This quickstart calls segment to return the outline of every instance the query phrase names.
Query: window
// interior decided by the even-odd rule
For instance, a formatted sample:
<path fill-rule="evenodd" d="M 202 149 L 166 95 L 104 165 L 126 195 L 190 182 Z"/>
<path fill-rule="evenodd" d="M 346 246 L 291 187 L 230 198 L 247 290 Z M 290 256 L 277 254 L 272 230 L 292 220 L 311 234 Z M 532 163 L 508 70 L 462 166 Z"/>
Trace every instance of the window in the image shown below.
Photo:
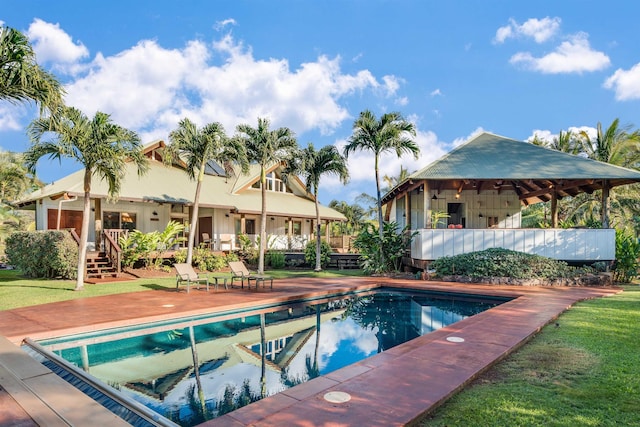
<path fill-rule="evenodd" d="M 302 234 L 302 222 L 300 221 L 292 221 L 286 220 L 285 223 L 285 232 L 288 236 L 289 232 L 289 223 L 292 222 L 291 228 L 292 230 L 292 234 L 295 236 L 301 236 Z"/>
<path fill-rule="evenodd" d="M 136 219 L 136 213 L 120 212 L 112 212 L 104 211 L 103 214 L 103 229 L 125 229 L 131 231 L 137 228 Z"/>
<path fill-rule="evenodd" d="M 281 179 L 277 177 L 277 176 L 273 171 L 266 176 L 266 187 L 267 191 L 280 192 L 285 192 L 292 193 L 292 192 Z M 256 181 L 252 186 L 252 188 L 261 189 L 260 181 Z"/>

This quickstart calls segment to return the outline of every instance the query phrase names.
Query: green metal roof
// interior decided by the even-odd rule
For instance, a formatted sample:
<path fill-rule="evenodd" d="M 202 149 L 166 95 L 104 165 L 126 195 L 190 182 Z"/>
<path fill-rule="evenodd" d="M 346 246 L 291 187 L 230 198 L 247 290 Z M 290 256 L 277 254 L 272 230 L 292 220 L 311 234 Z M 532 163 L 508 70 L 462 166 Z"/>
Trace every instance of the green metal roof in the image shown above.
<path fill-rule="evenodd" d="M 640 182 L 640 171 L 625 168 L 546 148 L 485 132 L 473 138 L 410 176 L 391 190 L 383 197 L 382 202 L 387 203 L 400 194 L 420 185 L 423 180 L 428 182 L 428 188 L 438 191 L 446 189 L 485 191 L 483 190 L 511 188 L 517 193 L 521 201 L 526 204 L 550 200 L 554 191 L 561 197 L 572 196 L 582 192 L 592 192 L 599 189 Z"/>
<path fill-rule="evenodd" d="M 127 163 L 119 199 L 136 202 L 150 202 L 192 205 L 196 182 L 189 179 L 186 173 L 178 167 L 165 165 L 152 159 L 149 163 L 150 168 L 146 175 L 139 177 L 134 163 Z M 241 174 L 235 177 L 227 178 L 215 175 L 205 175 L 200 196 L 200 207 L 227 209 L 242 213 L 261 213 L 261 190 L 246 187 L 249 183 L 256 180 L 259 175 L 259 168 L 252 168 L 250 177 Z M 307 193 L 302 185 L 294 181 L 290 182 L 293 193 L 267 192 L 267 210 L 269 215 L 315 218 L 315 205 L 311 195 Z M 16 203 L 19 207 L 29 205 L 42 198 L 59 196 L 66 193 L 70 196 L 84 197 L 83 182 L 84 170 L 80 170 L 35 191 L 22 200 Z M 108 184 L 94 175 L 91 185 L 91 197 L 96 198 L 106 198 L 108 194 Z M 334 209 L 320 205 L 320 215 L 322 219 L 335 220 L 345 220 L 344 215 Z"/>
<path fill-rule="evenodd" d="M 409 178 L 435 180 L 458 179 L 478 179 L 485 180 L 492 179 L 515 180 L 538 179 L 619 179 L 640 181 L 640 172 L 600 162 L 590 159 L 538 146 L 527 142 L 519 141 L 488 133 L 483 133 L 459 146 L 441 158 L 411 175 Z"/>

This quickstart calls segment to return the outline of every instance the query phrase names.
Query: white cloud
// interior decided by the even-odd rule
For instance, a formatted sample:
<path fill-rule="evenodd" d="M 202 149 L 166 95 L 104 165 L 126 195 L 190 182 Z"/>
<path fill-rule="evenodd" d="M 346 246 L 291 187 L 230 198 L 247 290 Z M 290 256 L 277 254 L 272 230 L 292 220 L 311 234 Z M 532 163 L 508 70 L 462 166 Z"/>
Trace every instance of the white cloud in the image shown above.
<path fill-rule="evenodd" d="M 430 96 L 434 97 L 437 96 L 443 96 L 443 95 L 440 89 L 438 88 L 434 90 L 430 93 Z"/>
<path fill-rule="evenodd" d="M 366 69 L 350 74 L 343 73 L 340 67 L 341 58 L 318 57 L 316 61 L 304 63 L 293 70 L 286 59 L 260 59 L 253 56 L 252 50 L 228 34 L 210 44 L 200 41 L 189 41 L 183 49 L 165 49 L 155 41 L 143 40 L 136 45 L 115 55 L 106 57 L 99 54 L 89 63 L 81 76 L 67 86 L 67 103 L 81 109 L 91 116 L 98 110 L 110 114 L 117 123 L 136 130 L 143 136 L 152 139 L 165 138 L 182 117 L 187 116 L 200 125 L 219 120 L 231 134 L 239 123 L 255 123 L 258 117 L 269 117 L 273 126 L 288 126 L 298 134 L 315 128 L 324 134 L 329 134 L 351 117 L 347 109 L 339 103 L 340 99 L 360 91 L 371 90 L 385 96 L 394 95 L 403 80 L 393 76 L 385 76 L 379 81 Z"/>
<path fill-rule="evenodd" d="M 610 61 L 607 55 L 601 52 L 592 49 L 589 43 L 587 33 L 578 33 L 563 43 L 553 52 L 541 57 L 534 57 L 530 52 L 521 52 L 514 55 L 510 58 L 510 63 L 516 65 L 522 65 L 524 68 L 539 72 L 552 74 L 565 73 L 578 73 L 596 71 L 606 68 L 610 65 Z"/>
<path fill-rule="evenodd" d="M 619 69 L 604 82 L 604 87 L 608 89 L 614 89 L 616 100 L 622 101 L 640 99 L 640 62 L 628 70 Z"/>
<path fill-rule="evenodd" d="M 409 101 L 408 97 L 400 97 L 395 100 L 395 102 L 397 105 L 404 106 L 408 105 Z"/>
<path fill-rule="evenodd" d="M 221 21 L 217 21 L 214 26 L 214 30 L 220 31 L 224 29 L 225 27 L 230 26 L 236 26 L 237 24 L 236 20 L 232 18 L 231 18 L 226 19 Z"/>
<path fill-rule="evenodd" d="M 485 132 L 485 129 L 481 127 L 478 127 L 467 136 L 465 137 L 460 137 L 455 139 L 451 144 L 454 148 L 466 142 L 484 132 Z"/>
<path fill-rule="evenodd" d="M 20 130 L 24 128 L 20 121 L 25 112 L 25 108 L 24 106 L 12 104 L 7 101 L 0 101 L 0 131 L 16 131 Z"/>
<path fill-rule="evenodd" d="M 533 38 L 536 43 L 542 43 L 548 40 L 558 32 L 561 24 L 561 19 L 557 17 L 552 18 L 546 17 L 542 19 L 531 18 L 521 25 L 511 18 L 507 26 L 501 27 L 497 30 L 494 42 L 500 44 L 505 42 L 507 38 L 522 37 L 526 37 Z"/>
<path fill-rule="evenodd" d="M 49 62 L 57 64 L 56 69 L 62 71 L 67 70 L 68 65 L 72 64 L 84 58 L 88 57 L 89 53 L 88 49 L 81 43 L 74 43 L 72 39 L 65 31 L 60 28 L 59 24 L 51 24 L 36 18 L 31 24 L 26 34 L 30 41 L 35 51 L 38 62 Z"/>

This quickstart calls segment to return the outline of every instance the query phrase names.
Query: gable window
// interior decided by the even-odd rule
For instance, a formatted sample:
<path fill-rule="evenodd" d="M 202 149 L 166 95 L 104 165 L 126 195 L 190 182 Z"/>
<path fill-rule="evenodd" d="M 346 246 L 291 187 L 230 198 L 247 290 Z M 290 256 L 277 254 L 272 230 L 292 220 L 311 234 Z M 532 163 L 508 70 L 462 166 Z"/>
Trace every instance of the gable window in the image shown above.
<path fill-rule="evenodd" d="M 266 175 L 266 190 L 276 192 L 284 192 L 293 193 L 280 178 L 273 172 Z M 260 189 L 261 185 L 260 181 L 256 181 L 252 186 L 252 188 Z"/>
<path fill-rule="evenodd" d="M 103 211 L 103 229 L 125 229 L 131 231 L 137 228 L 136 219 L 136 213 L 123 212 Z"/>

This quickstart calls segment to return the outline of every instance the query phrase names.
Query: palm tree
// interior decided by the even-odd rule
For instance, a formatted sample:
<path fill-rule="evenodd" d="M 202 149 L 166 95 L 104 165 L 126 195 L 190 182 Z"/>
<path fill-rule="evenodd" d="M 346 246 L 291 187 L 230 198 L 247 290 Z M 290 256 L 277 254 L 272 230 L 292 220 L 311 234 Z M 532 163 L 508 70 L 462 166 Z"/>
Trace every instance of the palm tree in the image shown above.
<path fill-rule="evenodd" d="M 313 192 L 315 201 L 316 223 L 316 262 L 315 271 L 321 271 L 321 241 L 319 203 L 318 197 L 319 187 L 319 182 L 322 175 L 327 174 L 337 175 L 341 182 L 346 184 L 348 180 L 349 176 L 345 158 L 339 152 L 335 146 L 331 145 L 325 146 L 318 150 L 316 150 L 311 142 L 307 147 L 303 149 L 300 156 L 296 158 L 297 161 L 291 162 L 286 172 L 288 174 L 292 173 L 301 175 L 306 184 L 307 191 Z"/>
<path fill-rule="evenodd" d="M 0 150 L 0 205 L 14 201 L 18 199 L 27 192 L 36 188 L 40 183 L 30 174 L 24 164 L 24 155 L 21 153 L 6 152 Z"/>
<path fill-rule="evenodd" d="M 181 120 L 178 127 L 169 134 L 170 145 L 166 149 L 165 161 L 169 163 L 180 157 L 185 161 L 186 165 L 185 171 L 191 179 L 197 181 L 193 204 L 191 220 L 191 232 L 189 233 L 186 262 L 191 265 L 195 240 L 195 228 L 197 223 L 199 207 L 199 201 L 207 163 L 213 161 L 220 163 L 228 175 L 234 170 L 231 166 L 234 161 L 239 164 L 243 172 L 247 173 L 249 165 L 244 147 L 236 141 L 227 137 L 222 125 L 216 122 L 208 124 L 199 130 L 189 118 Z"/>
<path fill-rule="evenodd" d="M 400 113 L 394 112 L 383 114 L 379 121 L 371 111 L 365 109 L 353 124 L 353 133 L 344 149 L 344 154 L 346 158 L 354 151 L 369 151 L 373 153 L 375 161 L 374 166 L 376 183 L 379 235 L 381 242 L 383 237 L 383 218 L 382 213 L 379 168 L 379 159 L 381 154 L 392 151 L 399 157 L 406 153 L 412 153 L 416 160 L 420 151 L 418 146 L 412 138 L 416 135 L 415 126 L 404 119 Z"/>
<path fill-rule="evenodd" d="M 45 108 L 54 111 L 62 105 L 63 88 L 53 75 L 45 71 L 36 63 L 35 53 L 26 36 L 20 32 L 10 27 L 0 26 L 0 83 L 0 100 L 6 100 L 12 103 L 17 103 L 35 101 L 40 107 L 41 114 Z"/>
<path fill-rule="evenodd" d="M 366 212 L 359 204 L 355 203 L 351 205 L 344 201 L 332 200 L 328 206 L 333 209 L 343 214 L 346 218 L 346 222 L 345 227 L 342 227 L 342 234 L 352 234 L 360 230 L 365 220 Z"/>
<path fill-rule="evenodd" d="M 596 137 L 592 140 L 588 134 L 584 130 L 580 134 L 582 141 L 582 148 L 589 158 L 621 167 L 638 168 L 640 160 L 640 130 L 631 131 L 631 126 L 620 127 L 618 118 L 616 118 L 607 129 L 603 131 L 600 121 L 597 125 Z M 601 199 L 601 219 L 603 228 L 609 228 L 609 214 L 611 207 L 610 191 L 608 186 L 604 185 L 602 190 Z"/>
<path fill-rule="evenodd" d="M 32 144 L 25 154 L 25 161 L 29 170 L 34 174 L 37 161 L 44 156 L 54 159 L 71 158 L 82 164 L 84 168 L 84 202 L 79 252 L 77 280 L 75 290 L 83 290 L 91 205 L 91 184 L 93 174 L 107 181 L 110 198 L 117 199 L 125 172 L 126 163 L 130 161 L 134 162 L 140 176 L 148 170 L 147 158 L 142 153 L 139 137 L 136 133 L 113 123 L 107 113 L 97 112 L 91 120 L 78 109 L 71 107 L 64 107 L 59 118 L 54 121 L 50 116 L 34 120 L 27 128 Z M 50 140 L 43 140 L 53 133 Z"/>
<path fill-rule="evenodd" d="M 268 119 L 262 118 L 258 118 L 258 126 L 254 128 L 247 124 L 241 124 L 236 127 L 237 139 L 245 145 L 249 161 L 257 163 L 260 167 L 260 172 L 261 194 L 262 199 L 258 265 L 258 274 L 263 274 L 264 270 L 264 257 L 266 241 L 266 217 L 267 213 L 266 202 L 266 181 L 267 169 L 274 164 L 283 163 L 287 163 L 291 159 L 298 148 L 297 142 L 292 131 L 288 128 L 282 127 L 275 130 L 269 130 L 270 123 Z"/>
<path fill-rule="evenodd" d="M 402 182 L 410 175 L 408 169 L 401 165 L 400 168 L 399 175 L 395 176 L 384 175 L 382 179 L 385 182 L 386 186 L 383 190 L 385 193 L 389 191 Z"/>

